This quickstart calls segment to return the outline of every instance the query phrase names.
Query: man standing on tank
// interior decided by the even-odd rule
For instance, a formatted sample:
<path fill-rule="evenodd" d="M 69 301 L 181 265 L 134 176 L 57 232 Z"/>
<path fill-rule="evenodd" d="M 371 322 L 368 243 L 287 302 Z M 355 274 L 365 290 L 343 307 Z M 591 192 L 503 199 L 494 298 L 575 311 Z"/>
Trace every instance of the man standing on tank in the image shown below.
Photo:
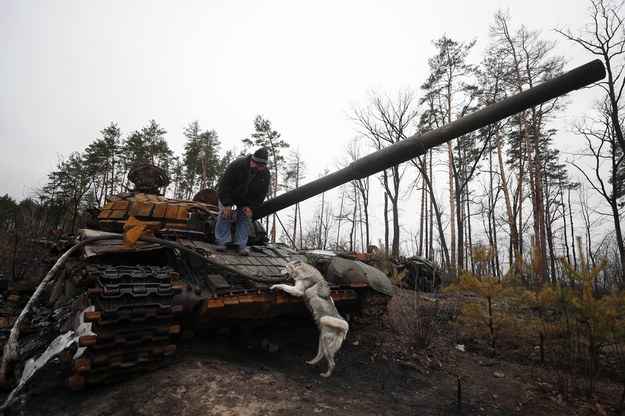
<path fill-rule="evenodd" d="M 264 149 L 258 149 L 254 154 L 239 158 L 230 163 L 218 183 L 218 190 L 219 198 L 218 205 L 219 211 L 215 231 L 216 250 L 224 253 L 227 249 L 226 244 L 232 242 L 232 238 L 230 225 L 233 206 L 236 206 L 236 228 L 234 240 L 237 252 L 243 256 L 249 255 L 247 243 L 254 211 L 260 206 L 267 194 L 270 182 L 270 172 L 266 167 L 268 163 L 268 152 Z"/>

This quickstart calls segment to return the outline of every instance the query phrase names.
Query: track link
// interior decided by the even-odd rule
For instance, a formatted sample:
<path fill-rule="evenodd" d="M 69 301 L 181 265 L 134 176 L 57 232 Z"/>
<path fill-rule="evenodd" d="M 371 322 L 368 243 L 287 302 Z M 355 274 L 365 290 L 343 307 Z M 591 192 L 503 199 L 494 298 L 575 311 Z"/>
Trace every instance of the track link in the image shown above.
<path fill-rule="evenodd" d="M 79 337 L 79 346 L 84 349 L 72 359 L 72 373 L 68 379 L 69 388 L 76 390 L 91 384 L 113 381 L 156 368 L 167 357 L 173 354 L 176 348 L 171 339 L 181 331 L 175 316 L 182 311 L 182 305 L 174 304 L 174 297 L 180 290 L 177 284 L 178 274 L 169 267 L 88 265 L 85 270 L 88 302 L 90 306 L 83 314 L 83 321 L 91 324 L 91 330 Z"/>

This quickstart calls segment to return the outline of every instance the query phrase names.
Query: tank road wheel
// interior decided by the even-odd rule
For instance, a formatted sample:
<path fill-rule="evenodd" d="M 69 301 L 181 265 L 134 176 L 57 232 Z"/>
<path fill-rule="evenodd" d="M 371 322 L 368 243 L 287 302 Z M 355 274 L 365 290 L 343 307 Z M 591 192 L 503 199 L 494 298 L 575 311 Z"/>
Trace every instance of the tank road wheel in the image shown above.
<path fill-rule="evenodd" d="M 82 315 L 84 323 L 79 330 L 79 349 L 72 359 L 71 375 L 68 380 L 68 387 L 75 390 L 90 384 L 113 381 L 156 368 L 160 362 L 175 352 L 176 348 L 171 339 L 181 331 L 176 317 L 182 310 L 182 305 L 174 304 L 174 297 L 181 290 L 175 283 L 179 276 L 170 267 L 89 265 L 85 268 L 88 305 Z"/>

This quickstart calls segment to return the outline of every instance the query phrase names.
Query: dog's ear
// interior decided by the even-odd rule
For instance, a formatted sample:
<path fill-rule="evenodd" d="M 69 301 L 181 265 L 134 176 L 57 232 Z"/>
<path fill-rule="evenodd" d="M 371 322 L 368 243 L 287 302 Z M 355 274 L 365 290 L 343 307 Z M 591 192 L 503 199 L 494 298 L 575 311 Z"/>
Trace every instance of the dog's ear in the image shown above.
<path fill-rule="evenodd" d="M 301 265 L 302 263 L 302 261 L 300 260 L 296 260 L 292 262 L 293 266 L 297 266 L 296 267 Z"/>

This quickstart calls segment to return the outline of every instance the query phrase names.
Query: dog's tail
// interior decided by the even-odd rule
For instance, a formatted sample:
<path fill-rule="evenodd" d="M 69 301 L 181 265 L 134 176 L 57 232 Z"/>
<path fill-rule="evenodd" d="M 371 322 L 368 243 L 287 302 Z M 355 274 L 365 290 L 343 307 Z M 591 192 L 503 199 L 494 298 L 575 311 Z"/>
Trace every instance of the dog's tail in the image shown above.
<path fill-rule="evenodd" d="M 342 319 L 329 316 L 323 316 L 320 320 L 320 324 L 322 325 L 331 327 L 337 330 L 342 331 L 346 333 L 348 331 L 349 327 L 348 323 L 344 320 Z"/>

